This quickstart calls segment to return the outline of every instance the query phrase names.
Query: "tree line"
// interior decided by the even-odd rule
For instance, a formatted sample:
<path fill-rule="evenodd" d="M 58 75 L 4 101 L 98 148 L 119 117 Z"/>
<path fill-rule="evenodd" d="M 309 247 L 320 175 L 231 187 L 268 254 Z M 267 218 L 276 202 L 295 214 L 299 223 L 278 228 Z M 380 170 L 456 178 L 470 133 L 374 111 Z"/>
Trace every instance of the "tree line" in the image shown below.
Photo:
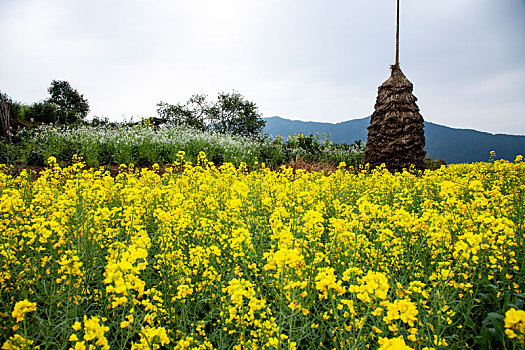
<path fill-rule="evenodd" d="M 191 127 L 197 130 L 248 136 L 256 136 L 261 134 L 265 124 L 256 104 L 235 91 L 229 93 L 219 92 L 216 101 L 209 101 L 206 95 L 196 94 L 184 103 L 172 104 L 160 101 L 157 105 L 158 118 L 153 118 L 156 124 L 170 123 L 179 126 Z M 90 109 L 88 100 L 66 81 L 53 80 L 48 89 L 49 97 L 45 100 L 26 105 L 14 101 L 6 94 L 0 91 L 0 131 L 5 140 L 10 143 L 17 131 L 23 128 L 29 128 L 43 124 L 68 125 L 75 125 L 89 123 L 87 116 Z M 101 118 L 94 117 L 91 124 L 104 124 Z"/>
<path fill-rule="evenodd" d="M 262 118 L 255 103 L 248 100 L 239 93 L 235 91 L 229 93 L 220 92 L 215 102 L 208 101 L 206 95 L 194 94 L 187 102 L 174 105 L 163 102 L 157 104 L 157 111 L 161 119 L 171 122 L 179 126 L 187 126 L 204 131 L 212 131 L 237 135 L 250 136 L 260 135 L 266 123 Z"/>

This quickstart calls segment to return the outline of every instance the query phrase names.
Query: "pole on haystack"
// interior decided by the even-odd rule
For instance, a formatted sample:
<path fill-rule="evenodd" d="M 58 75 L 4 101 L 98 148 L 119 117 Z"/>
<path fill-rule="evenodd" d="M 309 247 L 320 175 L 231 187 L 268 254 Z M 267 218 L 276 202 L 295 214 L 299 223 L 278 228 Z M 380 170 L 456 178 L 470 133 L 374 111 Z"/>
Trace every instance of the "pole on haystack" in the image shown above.
<path fill-rule="evenodd" d="M 391 76 L 379 87 L 374 112 L 371 116 L 364 158 L 365 164 L 369 164 L 371 168 L 384 164 L 391 171 L 407 169 L 412 165 L 417 169 L 424 169 L 425 146 L 424 127 L 424 122 L 416 103 L 417 99 L 413 94 L 413 86 L 400 69 L 399 62 L 399 0 L 397 0 L 396 49 L 396 62 L 391 67 Z"/>
<path fill-rule="evenodd" d="M 399 66 L 399 15 L 400 11 L 399 4 L 399 0 L 397 0 L 397 11 L 396 30 L 396 56 L 395 65 L 398 66 Z"/>

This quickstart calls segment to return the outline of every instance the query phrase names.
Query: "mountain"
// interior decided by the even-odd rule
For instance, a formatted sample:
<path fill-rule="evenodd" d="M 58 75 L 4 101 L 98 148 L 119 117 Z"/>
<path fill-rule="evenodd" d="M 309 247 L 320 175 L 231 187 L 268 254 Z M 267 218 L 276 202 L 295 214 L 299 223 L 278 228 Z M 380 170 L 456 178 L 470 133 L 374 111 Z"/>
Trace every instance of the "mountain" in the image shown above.
<path fill-rule="evenodd" d="M 518 154 L 525 155 L 525 136 L 494 134 L 467 129 L 457 129 L 425 121 L 426 154 L 435 159 L 443 159 L 448 163 L 467 163 L 489 160 L 491 150 L 496 151 L 496 159 L 504 159 L 513 161 Z M 368 132 L 367 128 L 371 117 L 351 120 L 334 124 L 330 123 L 312 122 L 285 119 L 277 116 L 263 119 L 267 122 L 263 132 L 272 136 L 282 135 L 287 136 L 301 133 L 307 135 L 317 133 L 322 137 L 326 134 L 333 142 L 350 144 L 357 140 L 366 141 Z"/>

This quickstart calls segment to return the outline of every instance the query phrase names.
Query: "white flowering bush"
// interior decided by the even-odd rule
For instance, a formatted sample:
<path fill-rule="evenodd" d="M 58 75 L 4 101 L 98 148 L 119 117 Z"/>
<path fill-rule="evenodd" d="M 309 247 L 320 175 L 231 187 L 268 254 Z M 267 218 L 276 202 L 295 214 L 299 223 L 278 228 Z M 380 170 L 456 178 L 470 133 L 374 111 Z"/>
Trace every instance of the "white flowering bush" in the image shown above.
<path fill-rule="evenodd" d="M 251 166 L 259 162 L 276 169 L 290 160 L 301 159 L 326 162 L 336 165 L 343 162 L 349 165 L 360 165 L 362 160 L 363 148 L 355 145 L 339 145 L 327 140 L 319 141 L 316 137 L 300 135 L 286 138 L 255 138 L 243 136 L 200 131 L 190 128 L 165 125 L 158 127 L 143 125 L 110 124 L 105 126 L 60 126 L 44 125 L 22 133 L 25 163 L 29 165 L 42 165 L 47 158 L 54 155 L 60 162 L 68 163 L 75 154 L 82 157 L 89 166 L 96 166 L 110 164 L 127 164 L 132 163 L 139 166 L 144 166 L 156 163 L 163 164 L 170 164 L 176 161 L 178 151 L 184 151 L 187 160 L 195 162 L 199 153 L 203 151 L 211 162 L 218 164 L 229 162 L 237 166 L 243 163 Z"/>
<path fill-rule="evenodd" d="M 88 165 L 132 163 L 139 165 L 147 165 L 155 163 L 167 164 L 175 161 L 178 151 L 182 150 L 186 152 L 186 157 L 191 160 L 195 160 L 200 151 L 204 151 L 212 161 L 219 163 L 226 161 L 239 165 L 242 161 L 250 165 L 255 162 L 258 143 L 251 138 L 197 131 L 189 128 L 171 127 L 154 128 L 140 125 L 129 126 L 123 125 L 112 125 L 105 127 L 92 127 L 88 126 L 70 127 L 42 126 L 26 134 L 26 144 L 29 158 L 46 159 L 50 156 L 56 156 L 59 161 L 69 161 L 73 154 L 77 154 L 85 159 Z"/>

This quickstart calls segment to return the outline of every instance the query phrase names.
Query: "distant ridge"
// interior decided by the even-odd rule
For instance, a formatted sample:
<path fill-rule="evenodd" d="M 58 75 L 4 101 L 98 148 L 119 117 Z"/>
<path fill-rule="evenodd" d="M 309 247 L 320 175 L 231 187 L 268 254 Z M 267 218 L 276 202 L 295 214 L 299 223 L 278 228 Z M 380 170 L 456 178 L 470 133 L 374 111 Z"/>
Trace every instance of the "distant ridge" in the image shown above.
<path fill-rule="evenodd" d="M 525 155 L 525 136 L 516 135 L 494 134 L 468 129 L 457 129 L 429 122 L 425 122 L 426 151 L 428 156 L 438 159 L 443 159 L 448 163 L 469 163 L 489 160 L 491 150 L 495 150 L 497 159 L 504 159 L 513 161 L 518 154 Z M 329 135 L 330 140 L 337 143 L 345 143 L 350 144 L 357 140 L 366 141 L 368 133 L 367 129 L 370 119 L 369 117 L 351 120 L 334 124 L 330 123 L 310 122 L 291 120 L 276 116 L 263 119 L 267 122 L 263 132 L 272 136 L 282 135 L 287 136 L 301 133 L 308 135 L 315 133 L 319 133 L 321 137 L 325 134 Z"/>

